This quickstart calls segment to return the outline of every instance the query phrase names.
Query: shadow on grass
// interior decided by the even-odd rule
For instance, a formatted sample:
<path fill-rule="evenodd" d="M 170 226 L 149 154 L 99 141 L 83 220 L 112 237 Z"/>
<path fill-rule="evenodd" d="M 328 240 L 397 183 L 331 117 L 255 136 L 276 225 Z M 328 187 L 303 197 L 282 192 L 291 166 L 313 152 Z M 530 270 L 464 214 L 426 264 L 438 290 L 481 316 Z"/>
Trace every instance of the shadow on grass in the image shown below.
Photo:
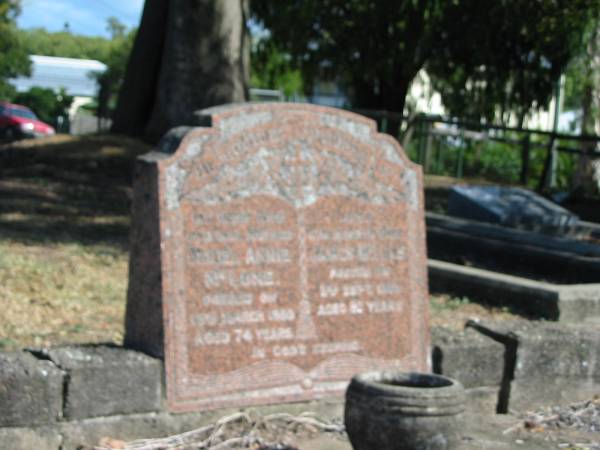
<path fill-rule="evenodd" d="M 80 243 L 84 245 L 103 244 L 126 249 L 128 237 L 132 175 L 135 157 L 150 150 L 146 144 L 123 137 L 111 135 L 80 137 L 62 137 L 62 140 L 43 142 L 37 141 L 16 143 L 12 146 L 0 146 L 0 239 L 5 238 L 25 243 Z"/>
<path fill-rule="evenodd" d="M 85 245 L 104 245 L 113 246 L 126 251 L 128 247 L 128 241 L 129 225 L 114 223 L 78 223 L 72 220 L 56 220 L 51 223 L 31 217 L 24 220 L 14 221 L 0 221 L 0 239 L 8 239 L 26 244 L 41 244 L 74 243 Z"/>

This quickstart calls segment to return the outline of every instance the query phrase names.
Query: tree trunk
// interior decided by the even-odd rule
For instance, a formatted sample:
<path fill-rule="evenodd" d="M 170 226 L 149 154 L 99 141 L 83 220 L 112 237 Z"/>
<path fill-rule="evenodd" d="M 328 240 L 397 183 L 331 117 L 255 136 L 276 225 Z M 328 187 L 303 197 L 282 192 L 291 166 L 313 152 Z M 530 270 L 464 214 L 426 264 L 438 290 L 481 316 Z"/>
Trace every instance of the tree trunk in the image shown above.
<path fill-rule="evenodd" d="M 587 55 L 589 59 L 587 78 L 582 99 L 582 122 L 581 131 L 582 135 L 600 134 L 600 29 L 597 29 L 590 39 L 588 46 Z M 600 159 L 593 160 L 592 152 L 599 144 L 594 141 L 582 141 L 581 146 L 582 151 L 573 180 L 573 190 L 576 195 L 597 195 L 600 191 Z"/>
<path fill-rule="evenodd" d="M 354 80 L 352 87 L 354 94 L 354 106 L 358 108 L 377 110 L 384 110 L 403 114 L 407 94 L 412 78 L 408 79 L 401 77 L 395 77 L 393 83 L 382 81 L 380 77 L 377 81 L 377 87 L 373 86 L 373 81 L 370 82 L 362 80 Z"/>
<path fill-rule="evenodd" d="M 168 129 L 180 125 L 193 123 L 193 113 L 199 109 L 231 102 L 241 102 L 247 99 L 249 71 L 249 39 L 245 24 L 248 13 L 248 0 L 196 0 L 192 3 L 188 0 L 169 0 L 166 38 L 156 92 L 156 99 L 150 119 L 146 127 L 145 135 L 153 141 L 158 140 Z"/>
<path fill-rule="evenodd" d="M 136 135 L 142 135 L 151 142 L 157 142 L 171 127 L 194 124 L 194 111 L 208 107 L 226 103 L 243 101 L 247 100 L 250 43 L 246 28 L 246 20 L 248 16 L 248 0 L 146 0 L 142 22 L 133 49 L 115 116 L 113 131 Z"/>
<path fill-rule="evenodd" d="M 168 8 L 168 2 L 164 0 L 146 0 L 140 26 L 136 36 L 119 95 L 117 106 L 113 119 L 112 131 L 135 136 L 143 135 L 155 102 L 158 75 L 160 70 L 166 31 Z"/>

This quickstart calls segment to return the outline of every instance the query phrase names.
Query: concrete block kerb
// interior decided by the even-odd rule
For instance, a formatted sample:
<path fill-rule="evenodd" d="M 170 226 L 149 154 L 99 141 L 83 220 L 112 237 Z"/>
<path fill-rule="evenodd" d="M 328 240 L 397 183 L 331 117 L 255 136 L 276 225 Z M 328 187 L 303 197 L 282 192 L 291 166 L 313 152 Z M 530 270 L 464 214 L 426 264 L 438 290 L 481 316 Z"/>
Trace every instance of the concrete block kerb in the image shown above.
<path fill-rule="evenodd" d="M 593 318 L 600 318 L 600 283 L 588 284 L 561 285 L 543 282 L 437 260 L 429 259 L 428 264 L 430 288 L 432 292 L 440 292 L 463 296 L 493 304 L 505 306 L 511 306 L 532 316 L 555 321 L 578 321 Z"/>
<path fill-rule="evenodd" d="M 48 350 L 47 354 L 49 359 L 64 372 L 67 379 L 65 395 L 64 414 L 66 420 L 142 412 L 159 411 L 162 405 L 162 391 L 161 382 L 162 364 L 158 360 L 137 352 L 109 346 L 74 346 Z"/>
<path fill-rule="evenodd" d="M 0 427 L 15 427 L 51 424 L 62 419 L 63 397 L 63 372 L 48 361 L 40 361 L 27 352 L 16 352 L 14 353 L 0 353 Z"/>

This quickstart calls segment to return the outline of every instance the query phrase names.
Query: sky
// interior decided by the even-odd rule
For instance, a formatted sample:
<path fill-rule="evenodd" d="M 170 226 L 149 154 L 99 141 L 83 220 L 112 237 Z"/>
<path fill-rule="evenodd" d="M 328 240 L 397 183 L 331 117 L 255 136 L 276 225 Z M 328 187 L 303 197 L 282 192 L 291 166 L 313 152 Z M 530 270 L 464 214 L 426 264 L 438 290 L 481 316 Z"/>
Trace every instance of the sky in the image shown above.
<path fill-rule="evenodd" d="M 22 0 L 22 13 L 17 19 L 18 26 L 25 29 L 41 27 L 51 31 L 59 31 L 64 29 L 67 22 L 72 33 L 85 35 L 109 37 L 106 27 L 107 19 L 113 16 L 130 28 L 138 26 L 145 0 Z"/>

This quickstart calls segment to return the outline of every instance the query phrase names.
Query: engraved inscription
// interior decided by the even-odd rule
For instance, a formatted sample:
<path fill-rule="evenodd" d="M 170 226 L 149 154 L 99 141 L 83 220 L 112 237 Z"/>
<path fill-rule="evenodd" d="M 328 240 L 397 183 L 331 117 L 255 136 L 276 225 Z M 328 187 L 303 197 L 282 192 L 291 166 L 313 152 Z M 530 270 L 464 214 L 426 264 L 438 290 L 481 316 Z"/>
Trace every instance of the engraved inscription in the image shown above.
<path fill-rule="evenodd" d="M 253 295 L 250 293 L 240 293 L 220 292 L 218 293 L 208 294 L 204 296 L 203 301 L 204 306 L 242 306 L 251 305 L 253 300 Z"/>
<path fill-rule="evenodd" d="M 226 287 L 236 288 L 240 287 L 269 286 L 276 286 L 277 282 L 273 271 L 250 271 L 238 272 L 223 270 L 218 271 L 207 271 L 204 275 L 204 283 L 207 288 Z"/>
<path fill-rule="evenodd" d="M 197 330 L 193 343 L 194 347 L 220 348 L 224 345 L 243 348 L 252 360 L 296 358 L 347 352 L 360 352 L 365 350 L 358 340 L 312 343 L 319 339 L 319 324 L 321 320 L 345 322 L 351 319 L 364 321 L 371 317 L 402 313 L 405 309 L 401 284 L 396 281 L 398 266 L 389 266 L 405 262 L 406 254 L 403 230 L 389 225 L 375 212 L 347 212 L 336 218 L 344 224 L 338 227 L 328 221 L 321 221 L 319 215 L 299 210 L 294 214 L 274 206 L 269 210 L 253 209 L 246 211 L 220 211 L 212 209 L 194 212 L 189 227 L 189 237 L 206 245 L 190 247 L 191 263 L 206 267 L 198 281 L 204 292 L 201 297 L 204 312 L 192 315 L 191 323 Z M 287 155 L 290 163 L 303 160 L 297 153 Z M 306 344 L 281 345 L 280 342 L 307 341 Z M 291 282 L 288 277 L 296 269 L 297 282 Z M 290 225 L 298 227 L 296 232 Z"/>

